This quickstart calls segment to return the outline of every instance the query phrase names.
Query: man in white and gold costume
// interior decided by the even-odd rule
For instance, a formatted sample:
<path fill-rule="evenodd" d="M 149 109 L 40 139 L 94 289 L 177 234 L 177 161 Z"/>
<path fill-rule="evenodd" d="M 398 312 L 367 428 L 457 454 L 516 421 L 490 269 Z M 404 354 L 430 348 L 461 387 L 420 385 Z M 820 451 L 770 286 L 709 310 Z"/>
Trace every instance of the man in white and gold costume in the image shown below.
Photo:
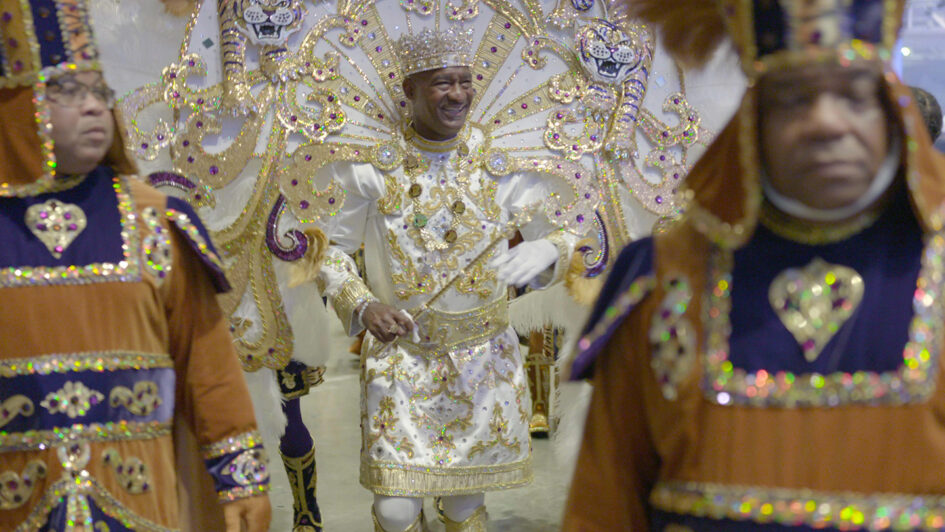
<path fill-rule="evenodd" d="M 541 217 L 528 215 L 551 191 L 537 174 L 509 174 L 499 177 L 486 171 L 501 162 L 488 163 L 482 153 L 487 139 L 466 120 L 473 99 L 471 34 L 452 29 L 441 33 L 428 29 L 401 37 L 396 51 L 404 67 L 403 92 L 412 107 L 411 118 L 399 143 L 403 164 L 384 169 L 385 152 L 375 164 L 341 162 L 324 167 L 315 180 L 331 179 L 347 193 L 343 205 L 324 227 L 332 243 L 316 280 L 351 336 L 366 328 L 369 333 L 362 349 L 362 431 L 361 484 L 375 493 L 374 511 L 376 531 L 421 531 L 423 497 L 442 496 L 447 531 L 485 530 L 484 492 L 523 486 L 533 479 L 529 435 L 530 401 L 517 336 L 509 326 L 507 285 L 547 286 L 564 275 L 574 240 Z M 367 278 L 361 279 L 350 255 L 364 245 Z M 526 241 L 508 250 L 508 229 L 518 229 Z"/>

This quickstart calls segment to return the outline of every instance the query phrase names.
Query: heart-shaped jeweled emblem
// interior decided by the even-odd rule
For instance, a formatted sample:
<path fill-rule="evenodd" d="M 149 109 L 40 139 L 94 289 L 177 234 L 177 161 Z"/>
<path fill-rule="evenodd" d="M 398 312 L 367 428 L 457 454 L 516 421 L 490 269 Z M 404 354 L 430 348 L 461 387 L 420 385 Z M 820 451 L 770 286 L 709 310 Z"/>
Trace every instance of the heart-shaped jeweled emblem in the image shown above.
<path fill-rule="evenodd" d="M 805 358 L 813 363 L 827 344 L 856 309 L 862 299 L 864 288 L 863 278 L 854 270 L 845 266 L 830 264 L 818 258 L 803 268 L 789 268 L 776 277 L 769 288 L 769 301 L 784 325 L 792 334 L 801 347 Z"/>
<path fill-rule="evenodd" d="M 76 205 L 61 202 L 55 198 L 40 204 L 33 205 L 26 210 L 25 223 L 29 229 L 47 248 L 55 258 L 60 258 L 62 254 L 87 225 L 87 218 L 81 208 Z"/>

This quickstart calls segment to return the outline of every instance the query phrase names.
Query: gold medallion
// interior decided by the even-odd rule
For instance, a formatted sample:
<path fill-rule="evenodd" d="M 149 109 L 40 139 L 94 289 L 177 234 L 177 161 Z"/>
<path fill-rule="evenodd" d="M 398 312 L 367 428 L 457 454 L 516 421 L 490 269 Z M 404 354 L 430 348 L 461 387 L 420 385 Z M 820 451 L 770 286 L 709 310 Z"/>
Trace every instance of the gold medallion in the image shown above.
<path fill-rule="evenodd" d="M 827 344 L 854 312 L 862 299 L 864 288 L 863 278 L 854 270 L 846 266 L 830 264 L 816 257 L 812 262 L 803 268 L 791 268 L 784 271 L 775 278 L 769 289 L 769 301 L 784 325 L 792 334 L 800 346 L 807 361 L 814 362 Z"/>
<path fill-rule="evenodd" d="M 74 240 L 85 228 L 87 224 L 87 219 L 83 210 L 76 205 L 62 202 L 52 199 L 40 204 L 35 204 L 27 209 L 24 221 L 29 229 L 47 248 L 52 255 L 58 259 Z"/>

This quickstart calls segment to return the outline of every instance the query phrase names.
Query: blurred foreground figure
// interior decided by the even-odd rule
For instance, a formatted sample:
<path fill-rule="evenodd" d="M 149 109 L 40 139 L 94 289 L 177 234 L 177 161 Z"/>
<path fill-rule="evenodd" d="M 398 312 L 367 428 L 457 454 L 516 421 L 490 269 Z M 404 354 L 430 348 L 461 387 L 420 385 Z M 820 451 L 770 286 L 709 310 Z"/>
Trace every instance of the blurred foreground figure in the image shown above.
<path fill-rule="evenodd" d="M 899 24 L 903 2 L 877 0 L 630 2 L 631 11 L 662 28 L 669 47 L 691 62 L 700 62 L 723 38 L 724 27 L 739 48 L 748 77 L 753 81 L 736 116 L 688 176 L 686 216 L 660 234 L 632 243 L 621 255 L 584 332 L 573 369 L 573 378 L 593 378 L 595 389 L 564 523 L 567 531 L 940 530 L 945 524 L 945 395 L 939 388 L 943 322 L 945 164 L 930 146 L 929 135 L 910 92 L 885 66 Z"/>
<path fill-rule="evenodd" d="M 115 97 L 102 78 L 84 1 L 35 0 L 7 5 L 0 18 L 0 32 L 3 36 L 0 104 L 0 339 L 0 530 L 35 531 L 215 530 L 265 532 L 269 524 L 268 470 L 242 373 L 214 294 L 229 289 L 216 253 L 196 215 L 183 201 L 168 198 L 135 179 L 111 110 Z"/>

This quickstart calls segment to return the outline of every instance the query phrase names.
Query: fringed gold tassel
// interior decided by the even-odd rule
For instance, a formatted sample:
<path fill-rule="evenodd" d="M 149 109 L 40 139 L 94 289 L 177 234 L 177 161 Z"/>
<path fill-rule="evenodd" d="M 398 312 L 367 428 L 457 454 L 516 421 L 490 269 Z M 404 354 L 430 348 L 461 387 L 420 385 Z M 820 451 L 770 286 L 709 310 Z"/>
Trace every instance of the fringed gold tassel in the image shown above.
<path fill-rule="evenodd" d="M 603 285 L 603 280 L 601 276 L 590 278 L 584 276 L 585 268 L 583 254 L 579 252 L 575 252 L 572 256 L 568 271 L 565 277 L 565 284 L 571 297 L 580 304 L 585 306 L 589 306 L 593 305 L 597 298 Z"/>
<path fill-rule="evenodd" d="M 194 8 L 195 3 L 194 0 L 161 0 L 165 6 L 165 10 L 172 15 L 180 17 L 183 17 L 191 14 Z"/>
<path fill-rule="evenodd" d="M 309 246 L 304 256 L 298 261 L 294 263 L 290 269 L 289 287 L 293 287 L 316 280 L 318 274 L 328 246 L 328 240 L 324 233 L 319 228 L 309 227 L 303 231 L 308 240 Z"/>

